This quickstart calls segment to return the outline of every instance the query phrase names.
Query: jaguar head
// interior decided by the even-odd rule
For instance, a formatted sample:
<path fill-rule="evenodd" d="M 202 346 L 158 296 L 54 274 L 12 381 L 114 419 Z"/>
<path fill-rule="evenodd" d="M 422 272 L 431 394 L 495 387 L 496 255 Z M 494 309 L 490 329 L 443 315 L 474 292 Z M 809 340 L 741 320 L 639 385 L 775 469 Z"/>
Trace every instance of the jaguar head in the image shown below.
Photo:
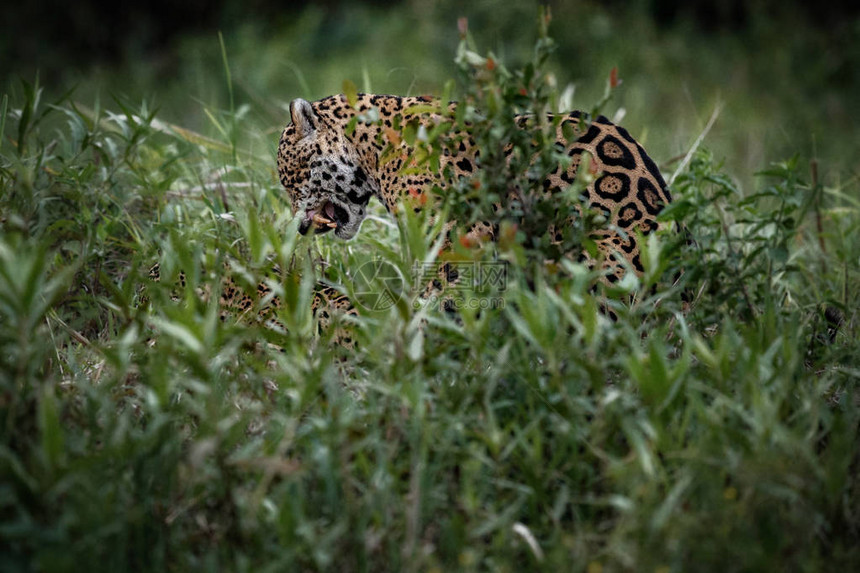
<path fill-rule="evenodd" d="M 294 99 L 290 105 L 291 122 L 284 130 L 279 144 L 278 163 L 280 179 L 288 194 L 295 213 L 302 216 L 298 232 L 305 234 L 312 229 L 316 234 L 332 231 L 338 238 L 349 239 L 356 235 L 366 215 L 366 207 L 371 197 L 379 194 L 379 183 L 365 167 L 355 146 L 339 127 L 329 125 L 314 109 L 312 104 L 302 99 Z"/>

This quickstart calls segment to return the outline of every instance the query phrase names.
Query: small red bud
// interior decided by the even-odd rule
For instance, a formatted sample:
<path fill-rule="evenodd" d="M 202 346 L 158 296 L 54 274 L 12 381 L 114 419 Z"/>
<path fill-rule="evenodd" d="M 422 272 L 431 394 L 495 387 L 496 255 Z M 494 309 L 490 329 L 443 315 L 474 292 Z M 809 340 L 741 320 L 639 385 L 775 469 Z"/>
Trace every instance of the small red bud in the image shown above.
<path fill-rule="evenodd" d="M 609 82 L 610 88 L 614 89 L 619 85 L 620 81 L 618 77 L 618 71 L 617 67 L 613 67 L 610 72 Z"/>
<path fill-rule="evenodd" d="M 468 19 L 465 17 L 460 17 L 457 22 L 458 30 L 461 36 L 461 37 L 465 37 L 468 31 Z"/>

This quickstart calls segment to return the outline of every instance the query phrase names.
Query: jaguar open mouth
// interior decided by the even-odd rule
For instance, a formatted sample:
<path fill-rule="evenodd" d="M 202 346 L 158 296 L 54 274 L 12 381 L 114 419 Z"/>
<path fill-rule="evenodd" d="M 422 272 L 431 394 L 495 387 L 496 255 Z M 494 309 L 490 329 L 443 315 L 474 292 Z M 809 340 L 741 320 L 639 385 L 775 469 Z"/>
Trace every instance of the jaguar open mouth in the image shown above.
<path fill-rule="evenodd" d="M 329 201 L 326 201 L 316 208 L 307 210 L 304 218 L 299 227 L 299 233 L 303 235 L 313 226 L 315 234 L 320 234 L 328 232 L 341 226 L 348 222 L 349 217 L 347 211 L 343 208 Z"/>

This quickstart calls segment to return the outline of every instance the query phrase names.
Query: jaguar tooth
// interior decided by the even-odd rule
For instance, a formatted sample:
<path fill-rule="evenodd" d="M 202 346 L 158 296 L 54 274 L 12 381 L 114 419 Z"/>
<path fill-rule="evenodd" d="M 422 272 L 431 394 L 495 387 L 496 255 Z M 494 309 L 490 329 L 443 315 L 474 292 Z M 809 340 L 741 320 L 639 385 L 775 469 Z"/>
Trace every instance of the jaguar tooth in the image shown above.
<path fill-rule="evenodd" d="M 312 217 L 313 222 L 319 225 L 323 225 L 331 227 L 337 225 L 334 222 L 322 215 L 315 213 Z"/>

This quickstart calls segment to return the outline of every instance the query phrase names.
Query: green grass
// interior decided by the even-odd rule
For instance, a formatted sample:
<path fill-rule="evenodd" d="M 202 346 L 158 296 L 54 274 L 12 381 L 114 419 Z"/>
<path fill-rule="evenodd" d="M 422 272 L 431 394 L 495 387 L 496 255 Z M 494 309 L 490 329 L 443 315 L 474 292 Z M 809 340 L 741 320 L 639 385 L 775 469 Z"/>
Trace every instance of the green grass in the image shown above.
<path fill-rule="evenodd" d="M 86 107 L 76 95 L 49 101 L 39 85 L 24 83 L 0 101 L 0 461 L 0 561 L 7 570 L 555 570 L 853 570 L 860 562 L 858 468 L 858 306 L 860 219 L 856 180 L 825 171 L 814 178 L 808 162 L 794 155 L 761 169 L 754 188 L 742 191 L 711 152 L 696 149 L 672 185 L 676 202 L 666 217 L 684 225 L 694 242 L 670 233 L 649 241 L 645 276 L 602 299 L 591 290 L 595 277 L 579 264 L 546 269 L 531 263 L 510 266 L 503 310 L 460 313 L 456 319 L 406 298 L 388 310 L 341 322 L 358 343 L 355 352 L 331 344 L 334 329 L 319 333 L 308 306 L 316 279 L 354 290 L 351 272 L 363 261 L 377 257 L 398 268 L 412 297 L 423 289 L 409 272 L 415 260 L 432 259 L 434 227 L 421 216 L 388 221 L 379 207 L 354 242 L 300 237 L 274 173 L 275 131 L 251 104 L 200 105 L 207 127 L 185 125 L 143 104 L 93 99 Z M 526 101 L 509 95 L 528 74 L 482 73 L 480 59 L 456 63 L 459 99 L 496 97 L 501 111 L 549 102 L 560 94 L 538 73 Z M 220 320 L 217 296 L 226 275 L 249 287 L 267 279 L 285 303 L 277 314 L 287 333 L 248 318 Z M 831 338 L 824 308 L 838 308 L 845 321 Z M 512 260 L 534 246 L 520 240 L 499 254 Z M 147 279 L 154 262 L 161 263 L 161 282 Z M 685 270 L 680 286 L 670 284 L 676 269 Z M 619 316 L 614 322 L 600 309 L 605 303 Z M 175 284 L 181 269 L 186 272 L 186 287 Z"/>

